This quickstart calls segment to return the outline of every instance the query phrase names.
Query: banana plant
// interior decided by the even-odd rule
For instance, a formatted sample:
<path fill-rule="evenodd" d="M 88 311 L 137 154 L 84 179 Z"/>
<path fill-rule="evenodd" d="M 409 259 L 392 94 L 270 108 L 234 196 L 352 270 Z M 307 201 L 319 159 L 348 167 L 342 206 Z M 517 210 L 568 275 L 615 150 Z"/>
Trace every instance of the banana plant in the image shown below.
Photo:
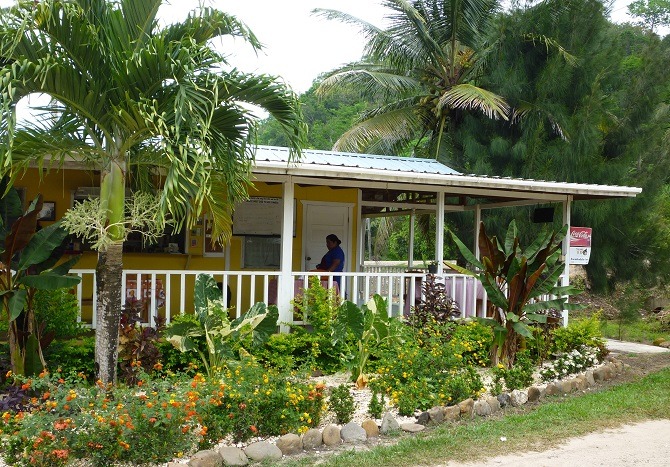
<path fill-rule="evenodd" d="M 481 261 L 452 233 L 452 237 L 462 255 L 474 267 L 474 271 L 449 263 L 450 267 L 462 273 L 478 278 L 485 290 L 492 305 L 488 313 L 493 316 L 477 319 L 493 328 L 494 337 L 491 358 L 494 365 L 502 363 L 509 367 L 513 365 L 521 338 L 532 338 L 533 334 L 529 326 L 533 323 L 546 323 L 546 315 L 540 312 L 553 308 L 560 310 L 570 310 L 578 307 L 567 302 L 569 296 L 576 294 L 579 290 L 570 286 L 558 286 L 559 279 L 565 268 L 560 258 L 561 252 L 561 243 L 567 232 L 567 225 L 557 231 L 547 230 L 539 234 L 530 246 L 523 250 L 520 246 L 516 224 L 512 220 L 505 237 L 504 243 L 500 243 L 496 236 L 488 236 L 482 222 L 478 239 Z"/>
<path fill-rule="evenodd" d="M 31 203 L 27 211 L 14 220 L 9 228 L 3 221 L 1 230 L 6 234 L 0 237 L 0 295 L 4 312 L 9 325 L 9 339 L 11 368 L 14 373 L 20 375 L 29 375 L 40 372 L 46 365 L 42 352 L 49 339 L 41 334 L 40 328 L 36 326 L 32 304 L 33 296 L 37 290 L 53 290 L 63 288 L 71 288 L 79 283 L 80 278 L 68 275 L 69 270 L 79 260 L 77 256 L 59 264 L 64 252 L 63 243 L 68 234 L 57 222 L 38 230 L 38 216 L 43 204 L 42 195 L 38 195 Z M 11 189 L 0 203 L 2 211 L 6 212 L 4 206 L 16 204 Z"/>
<path fill-rule="evenodd" d="M 221 291 L 211 275 L 199 274 L 196 280 L 194 294 L 194 300 L 196 321 L 184 321 L 172 324 L 165 330 L 165 337 L 175 348 L 182 352 L 194 352 L 198 354 L 209 376 L 213 376 L 224 366 L 227 361 L 235 358 L 235 347 L 245 338 L 251 336 L 251 348 L 261 347 L 277 329 L 278 309 L 275 305 L 268 306 L 260 302 L 252 306 L 245 314 L 230 322 Z M 207 356 L 201 349 L 198 344 L 204 339 L 206 343 Z"/>
<path fill-rule="evenodd" d="M 371 345 L 378 346 L 385 342 L 393 343 L 400 342 L 400 334 L 396 326 L 400 325 L 398 320 L 388 316 L 388 310 L 387 301 L 376 293 L 367 303 L 361 307 L 350 301 L 346 301 L 338 308 L 336 324 L 333 329 L 333 344 L 346 341 L 349 336 L 353 336 L 356 347 L 349 359 L 352 363 L 352 378 L 356 383 L 358 389 L 364 388 L 367 384 L 367 378 L 365 374 L 365 367 L 370 356 Z"/>

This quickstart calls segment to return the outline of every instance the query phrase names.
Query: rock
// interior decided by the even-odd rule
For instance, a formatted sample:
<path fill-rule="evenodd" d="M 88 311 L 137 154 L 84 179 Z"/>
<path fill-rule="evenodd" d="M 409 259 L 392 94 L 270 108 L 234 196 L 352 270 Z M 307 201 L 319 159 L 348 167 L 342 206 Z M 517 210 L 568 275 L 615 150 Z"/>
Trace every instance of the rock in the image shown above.
<path fill-rule="evenodd" d="M 497 399 L 499 403 L 501 408 L 508 406 L 506 405 L 510 405 L 511 401 L 510 395 L 507 393 L 502 393 L 497 396 Z"/>
<path fill-rule="evenodd" d="M 525 404 L 528 400 L 528 396 L 527 395 L 524 391 L 518 390 L 514 390 L 510 393 L 511 405 L 514 407 L 518 407 Z"/>
<path fill-rule="evenodd" d="M 365 430 L 367 437 L 367 438 L 371 438 L 378 437 L 380 432 L 379 428 L 374 420 L 365 420 L 361 425 L 361 427 Z"/>
<path fill-rule="evenodd" d="M 661 342 L 658 346 L 664 348 L 669 348 L 670 350 L 670 341 L 663 341 L 665 342 Z"/>
<path fill-rule="evenodd" d="M 302 442 L 301 438 L 297 435 L 292 433 L 287 434 L 282 436 L 276 441 L 276 445 L 281 451 L 283 455 L 292 455 L 300 453 L 303 449 Z"/>
<path fill-rule="evenodd" d="M 406 423 L 401 425 L 401 429 L 406 432 L 413 433 L 419 432 L 425 430 L 426 426 L 416 423 Z"/>
<path fill-rule="evenodd" d="M 474 413 L 479 416 L 486 416 L 491 415 L 491 408 L 489 404 L 484 400 L 478 400 L 474 402 L 473 409 Z"/>
<path fill-rule="evenodd" d="M 223 459 L 218 452 L 211 450 L 204 450 L 198 452 L 189 460 L 188 465 L 192 467 L 223 467 Z"/>
<path fill-rule="evenodd" d="M 354 422 L 350 422 L 343 426 L 340 432 L 340 436 L 343 442 L 357 444 L 355 443 L 365 442 L 367 439 L 367 434 L 365 430 L 359 425 Z"/>
<path fill-rule="evenodd" d="M 585 373 L 585 377 L 589 387 L 593 386 L 596 384 L 593 371 L 591 370 L 587 370 Z"/>
<path fill-rule="evenodd" d="M 328 446 L 336 446 L 342 443 L 342 439 L 340 434 L 341 430 L 338 426 L 332 424 L 327 426 L 323 430 L 322 435 L 323 443 Z"/>
<path fill-rule="evenodd" d="M 282 451 L 278 447 L 271 443 L 264 441 L 260 441 L 251 444 L 243 449 L 248 458 L 256 462 L 262 462 L 268 460 L 280 460 L 282 457 Z"/>
<path fill-rule="evenodd" d="M 385 435 L 395 431 L 399 431 L 400 427 L 397 420 L 388 412 L 384 414 L 381 424 L 380 432 Z"/>
<path fill-rule="evenodd" d="M 459 403 L 458 405 L 460 409 L 460 416 L 463 418 L 473 418 L 474 401 L 471 397 Z"/>
<path fill-rule="evenodd" d="M 453 406 L 449 406 L 444 408 L 444 419 L 447 421 L 455 421 L 459 419 L 460 417 L 460 408 L 457 404 Z"/>
<path fill-rule="evenodd" d="M 607 381 L 613 378 L 612 371 L 610 365 L 603 365 L 593 370 L 593 376 L 596 382 L 600 382 Z"/>
<path fill-rule="evenodd" d="M 491 409 L 492 414 L 501 410 L 501 406 L 499 400 L 495 397 L 487 396 L 486 401 L 489 405 Z"/>
<path fill-rule="evenodd" d="M 546 386 L 545 390 L 545 394 L 549 396 L 556 395 L 560 394 L 560 391 L 556 384 L 557 383 L 550 383 Z"/>
<path fill-rule="evenodd" d="M 307 450 L 311 450 L 318 449 L 323 443 L 323 437 L 321 433 L 318 429 L 313 428 L 304 433 L 302 439 L 303 449 Z"/>
<path fill-rule="evenodd" d="M 578 375 L 578 376 L 574 378 L 575 386 L 576 389 L 582 391 L 588 388 L 588 384 L 585 376 L 583 375 Z"/>
<path fill-rule="evenodd" d="M 556 382 L 556 387 L 557 387 L 560 394 L 568 394 L 573 391 L 572 390 L 573 385 L 571 380 L 564 380 Z"/>
<path fill-rule="evenodd" d="M 430 422 L 434 424 L 439 424 L 443 422 L 445 417 L 444 412 L 444 408 L 442 407 L 437 406 L 428 410 L 427 414 L 428 413 L 430 418 Z"/>
<path fill-rule="evenodd" d="M 168 462 L 165 467 L 183 467 L 184 465 L 183 463 L 175 462 Z M 188 465 L 187 463 L 186 465 Z"/>
<path fill-rule="evenodd" d="M 528 402 L 537 402 L 541 399 L 542 393 L 540 389 L 534 386 L 532 386 L 528 388 L 527 397 L 528 395 Z"/>
<path fill-rule="evenodd" d="M 417 423 L 425 426 L 426 425 L 428 424 L 430 420 L 430 416 L 428 412 L 423 412 L 417 416 Z"/>
<path fill-rule="evenodd" d="M 218 453 L 223 460 L 223 465 L 228 466 L 244 466 L 248 465 L 249 461 L 245 453 L 240 449 L 234 446 L 224 446 L 219 449 Z"/>

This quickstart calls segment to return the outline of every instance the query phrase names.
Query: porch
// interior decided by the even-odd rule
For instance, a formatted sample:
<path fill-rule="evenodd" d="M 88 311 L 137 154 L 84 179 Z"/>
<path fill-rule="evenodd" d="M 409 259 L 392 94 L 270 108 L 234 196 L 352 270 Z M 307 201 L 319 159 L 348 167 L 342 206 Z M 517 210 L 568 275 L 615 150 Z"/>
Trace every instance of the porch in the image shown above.
<path fill-rule="evenodd" d="M 155 325 L 154 317 L 159 317 L 169 322 L 177 315 L 193 313 L 193 293 L 196 277 L 201 274 L 211 275 L 218 283 L 222 291 L 222 298 L 236 318 L 243 314 L 255 303 L 277 304 L 281 309 L 292 309 L 291 301 L 299 298 L 312 277 L 318 277 L 322 285 L 327 288 L 337 287 L 333 276 L 341 276 L 341 287 L 337 292 L 341 298 L 363 305 L 375 294 L 383 296 L 389 305 L 389 316 L 407 315 L 413 306 L 419 304 L 422 297 L 422 285 L 428 272 L 416 269 L 395 271 L 399 267 L 369 266 L 369 271 L 332 273 L 320 272 L 293 272 L 290 276 L 293 286 L 293 295 L 284 303 L 279 303 L 278 292 L 283 286 L 281 273 L 273 271 L 123 270 L 122 292 L 124 302 L 130 299 L 140 299 L 144 301 L 143 323 Z M 479 281 L 469 276 L 448 273 L 435 276 L 435 282 L 445 284 L 445 293 L 456 301 L 462 317 L 485 316 L 486 292 Z M 82 280 L 75 290 L 80 309 L 79 320 L 95 329 L 96 323 L 95 269 L 73 269 L 72 273 L 80 276 Z M 280 319 L 280 326 L 305 324 L 289 313 L 287 319 Z"/>

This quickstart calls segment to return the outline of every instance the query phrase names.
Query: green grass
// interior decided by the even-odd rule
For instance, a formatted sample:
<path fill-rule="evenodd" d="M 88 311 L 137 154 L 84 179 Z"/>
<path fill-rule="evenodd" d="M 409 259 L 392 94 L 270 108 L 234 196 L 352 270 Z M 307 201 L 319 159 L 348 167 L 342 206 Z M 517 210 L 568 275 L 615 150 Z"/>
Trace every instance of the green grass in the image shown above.
<path fill-rule="evenodd" d="M 404 437 L 395 445 L 375 448 L 366 452 L 349 451 L 320 461 L 319 466 L 343 466 L 378 467 L 404 465 L 428 465 L 443 464 L 448 461 L 469 462 L 484 458 L 515 452 L 549 448 L 568 438 L 627 423 L 653 419 L 667 418 L 670 413 L 670 367 L 633 383 L 622 384 L 602 391 L 579 396 L 553 397 L 523 413 L 511 414 L 501 417 L 475 420 L 456 424 L 444 424 L 431 431 Z M 291 460 L 281 465 L 299 466 L 314 465 L 316 457 L 308 457 L 297 460 Z"/>
<path fill-rule="evenodd" d="M 620 340 L 645 343 L 652 343 L 656 338 L 661 338 L 669 342 L 670 339 L 670 330 L 663 329 L 658 321 L 653 321 L 637 320 L 630 322 L 624 322 L 620 323 L 614 320 L 605 320 L 601 322 L 601 329 L 604 337 Z"/>

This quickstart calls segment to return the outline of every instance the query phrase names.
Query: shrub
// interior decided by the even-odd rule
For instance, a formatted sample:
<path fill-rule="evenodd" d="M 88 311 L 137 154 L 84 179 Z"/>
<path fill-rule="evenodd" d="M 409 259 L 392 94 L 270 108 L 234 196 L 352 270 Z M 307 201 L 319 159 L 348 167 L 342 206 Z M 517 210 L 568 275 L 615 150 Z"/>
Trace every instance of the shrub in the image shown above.
<path fill-rule="evenodd" d="M 505 388 L 510 391 L 517 389 L 522 389 L 530 386 L 533 382 L 533 374 L 535 370 L 535 365 L 533 361 L 529 356 L 527 351 L 517 352 L 517 356 L 513 368 L 508 368 L 499 363 L 493 370 L 493 388 L 492 392 L 497 394 L 502 392 L 503 382 Z"/>
<path fill-rule="evenodd" d="M 584 346 L 599 349 L 598 354 L 600 360 L 608 353 L 600 327 L 600 313 L 596 313 L 579 321 L 575 320 L 571 321 L 567 327 L 560 327 L 553 330 L 552 335 L 552 353 L 557 354 L 564 354 L 580 349 Z"/>
<path fill-rule="evenodd" d="M 70 339 L 59 341 L 54 341 L 47 350 L 45 356 L 47 363 L 47 368 L 53 371 L 60 369 L 59 373 L 67 376 L 80 374 L 84 375 L 85 379 L 90 382 L 95 381 L 95 337 L 79 337 L 81 338 Z"/>
<path fill-rule="evenodd" d="M 385 399 L 383 393 L 379 393 L 373 390 L 371 399 L 368 406 L 368 412 L 372 417 L 377 419 L 381 418 L 383 412 L 385 408 Z"/>
<path fill-rule="evenodd" d="M 543 381 L 548 381 L 561 379 L 573 374 L 577 374 L 590 368 L 597 364 L 599 360 L 598 357 L 599 349 L 594 347 L 582 346 L 567 353 L 559 355 L 554 361 L 549 363 L 545 368 L 539 372 Z"/>
<path fill-rule="evenodd" d="M 356 409 L 355 402 L 347 384 L 341 384 L 331 390 L 329 405 L 330 410 L 335 413 L 338 423 L 345 424 L 351 420 Z"/>
<path fill-rule="evenodd" d="M 481 379 L 473 367 L 462 365 L 463 355 L 453 352 L 453 347 L 444 344 L 444 337 L 435 332 L 426 342 L 422 338 L 423 334 L 419 334 L 416 340 L 406 340 L 400 349 L 396 349 L 385 354 L 378 364 L 376 376 L 370 383 L 370 387 L 387 395 L 392 404 L 397 406 L 401 415 L 412 415 L 417 409 L 424 410 L 437 405 L 449 405 L 475 395 L 483 389 Z M 450 330 L 453 326 L 442 326 L 436 328 Z"/>
<path fill-rule="evenodd" d="M 322 337 L 307 332 L 301 328 L 297 328 L 288 334 L 272 334 L 263 347 L 254 352 L 254 356 L 266 366 L 284 370 L 291 370 L 301 368 L 313 370 L 317 368 L 322 369 L 326 368 L 332 369 L 341 367 L 339 356 L 329 356 L 323 352 Z"/>
<path fill-rule="evenodd" d="M 0 448 L 9 463 L 28 466 L 32 461 L 48 465 L 64 465 L 57 459 L 87 459 L 95 466 L 106 466 L 116 462 L 138 464 L 165 462 L 180 454 L 193 452 L 199 447 L 210 445 L 229 435 L 235 440 L 245 440 L 255 435 L 262 436 L 280 435 L 290 432 L 302 433 L 318 424 L 324 408 L 324 386 L 306 384 L 290 374 L 267 370 L 250 358 L 224 368 L 215 380 L 197 373 L 192 379 L 154 379 L 142 374 L 137 386 L 103 387 L 99 384 L 83 388 L 80 377 L 44 372 L 37 378 L 16 380 L 30 404 L 30 412 L 8 411 L 0 414 Z M 62 457 L 53 458 L 57 449 Z"/>
<path fill-rule="evenodd" d="M 422 299 L 420 303 L 413 308 L 408 318 L 408 322 L 412 327 L 420 329 L 428 322 L 444 322 L 460 315 L 460 311 L 455 301 L 447 295 L 445 283 L 435 281 L 435 275 L 428 274 L 422 284 Z"/>
<path fill-rule="evenodd" d="M 36 321 L 39 323 L 44 323 L 44 332 L 53 332 L 55 339 L 65 339 L 79 336 L 88 330 L 78 319 L 79 308 L 77 297 L 66 288 L 53 290 L 37 290 L 33 299 L 33 304 Z"/>

